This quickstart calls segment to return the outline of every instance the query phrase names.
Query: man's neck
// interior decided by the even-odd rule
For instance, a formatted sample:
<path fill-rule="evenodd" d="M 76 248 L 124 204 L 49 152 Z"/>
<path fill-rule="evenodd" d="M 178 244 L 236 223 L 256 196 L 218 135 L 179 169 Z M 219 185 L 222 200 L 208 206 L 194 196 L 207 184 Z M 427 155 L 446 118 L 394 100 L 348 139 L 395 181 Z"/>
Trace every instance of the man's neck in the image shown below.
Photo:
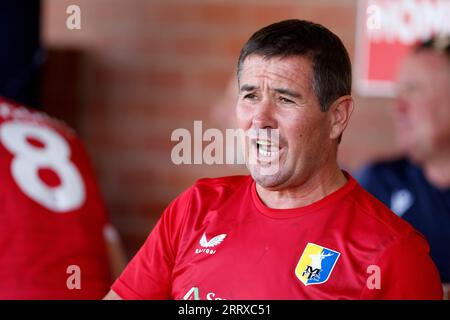
<path fill-rule="evenodd" d="M 256 189 L 260 198 L 268 207 L 276 209 L 283 209 L 298 208 L 306 206 L 318 201 L 342 187 L 347 181 L 347 179 L 336 163 L 334 167 L 325 171 L 318 172 L 312 176 L 308 177 L 304 182 L 292 187 L 290 187 L 275 191 L 266 189 L 256 183 Z"/>
<path fill-rule="evenodd" d="M 446 189 L 450 188 L 450 148 L 444 151 L 443 148 L 439 154 L 427 160 L 422 163 L 422 167 L 424 171 L 424 174 L 429 182 L 436 187 L 440 189 Z"/>

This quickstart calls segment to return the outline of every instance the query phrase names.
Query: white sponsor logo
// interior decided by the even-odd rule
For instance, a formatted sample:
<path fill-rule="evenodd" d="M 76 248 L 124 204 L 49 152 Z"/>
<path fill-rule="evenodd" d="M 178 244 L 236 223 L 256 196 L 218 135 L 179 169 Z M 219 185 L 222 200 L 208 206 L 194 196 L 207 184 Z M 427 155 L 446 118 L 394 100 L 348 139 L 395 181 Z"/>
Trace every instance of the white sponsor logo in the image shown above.
<path fill-rule="evenodd" d="M 199 243 L 202 248 L 203 249 L 196 249 L 195 253 L 197 254 L 202 253 L 210 254 L 212 255 L 216 253 L 216 250 L 210 249 L 211 248 L 217 246 L 221 243 L 222 243 L 225 238 L 228 235 L 224 234 L 221 234 L 216 236 L 212 238 L 208 241 L 204 232 L 203 234 L 199 242 Z"/>

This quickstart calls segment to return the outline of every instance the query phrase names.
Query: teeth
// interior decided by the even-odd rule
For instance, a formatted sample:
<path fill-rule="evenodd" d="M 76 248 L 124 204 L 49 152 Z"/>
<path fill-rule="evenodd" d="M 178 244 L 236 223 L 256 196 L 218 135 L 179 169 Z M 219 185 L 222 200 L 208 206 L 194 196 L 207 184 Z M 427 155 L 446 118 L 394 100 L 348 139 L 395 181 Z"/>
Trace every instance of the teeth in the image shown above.
<path fill-rule="evenodd" d="M 261 147 L 259 150 L 259 154 L 265 157 L 270 157 L 272 156 L 272 152 L 263 150 Z"/>
<path fill-rule="evenodd" d="M 271 142 L 266 140 L 257 140 L 257 141 L 256 143 L 260 145 L 270 146 L 271 144 Z"/>
<path fill-rule="evenodd" d="M 279 150 L 278 146 L 274 145 L 271 141 L 265 140 L 257 140 L 256 142 L 258 155 L 262 156 L 263 157 L 273 157 Z"/>
<path fill-rule="evenodd" d="M 258 154 L 265 157 L 272 157 L 277 151 L 278 153 L 278 149 L 272 145 L 265 145 L 257 144 L 258 148 Z"/>
<path fill-rule="evenodd" d="M 259 147 L 265 147 L 267 149 L 272 149 L 274 151 L 278 150 L 278 146 L 274 144 L 269 141 L 263 140 L 257 140 L 256 143 L 258 146 Z"/>

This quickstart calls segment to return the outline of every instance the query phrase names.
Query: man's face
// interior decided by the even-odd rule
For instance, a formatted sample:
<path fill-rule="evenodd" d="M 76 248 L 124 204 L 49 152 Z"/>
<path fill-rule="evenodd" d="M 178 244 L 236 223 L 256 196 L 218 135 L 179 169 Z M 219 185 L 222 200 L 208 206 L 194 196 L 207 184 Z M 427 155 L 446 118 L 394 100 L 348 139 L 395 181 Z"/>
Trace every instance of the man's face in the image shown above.
<path fill-rule="evenodd" d="M 254 180 L 262 187 L 272 190 L 281 190 L 294 187 L 303 183 L 320 170 L 322 165 L 331 157 L 335 155 L 335 145 L 330 138 L 330 122 L 329 113 L 320 111 L 318 100 L 312 87 L 312 67 L 309 59 L 297 56 L 265 59 L 258 55 L 249 55 L 242 64 L 239 79 L 239 96 L 236 109 L 239 128 L 248 131 L 252 129 L 278 129 L 279 137 L 279 145 L 274 140 L 262 141 L 251 139 L 245 151 L 247 159 L 252 158 L 258 160 L 251 163 L 247 162 L 247 166 Z M 269 162 L 273 162 L 274 158 L 278 159 L 278 170 L 272 174 L 264 174 L 263 169 Z"/>
<path fill-rule="evenodd" d="M 444 146 L 448 146 L 450 141 L 450 63 L 444 55 L 429 51 L 423 51 L 409 56 L 402 64 L 399 70 L 397 85 L 398 94 L 395 101 L 394 114 L 394 119 L 397 141 L 400 147 L 414 160 L 420 162 L 433 155 L 438 150 Z"/>

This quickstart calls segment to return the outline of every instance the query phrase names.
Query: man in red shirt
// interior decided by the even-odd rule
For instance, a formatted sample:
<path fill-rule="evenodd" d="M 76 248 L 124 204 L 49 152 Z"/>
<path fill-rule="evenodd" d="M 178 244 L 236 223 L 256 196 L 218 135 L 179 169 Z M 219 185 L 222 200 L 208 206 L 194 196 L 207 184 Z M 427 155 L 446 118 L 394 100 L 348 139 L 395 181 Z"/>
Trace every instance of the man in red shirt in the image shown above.
<path fill-rule="evenodd" d="M 109 223 L 104 204 L 87 154 L 77 135 L 63 123 L 44 114 L 24 107 L 0 97 L 0 299 L 101 299 L 108 290 L 114 274 L 120 266 L 123 258 L 117 234 Z"/>
<path fill-rule="evenodd" d="M 199 180 L 170 204 L 141 249 L 113 285 L 106 299 L 439 299 L 443 297 L 438 272 L 428 254 L 428 244 L 420 234 L 361 188 L 353 178 L 339 168 L 336 160 L 338 145 L 354 108 L 351 93 L 351 65 L 347 51 L 338 37 L 322 26 L 307 21 L 287 20 L 266 27 L 253 34 L 241 51 L 238 66 L 239 96 L 236 109 L 239 127 L 246 131 L 276 131 L 278 135 L 266 134 L 265 138 L 251 136 L 246 150 L 247 166 L 251 175 Z M 276 170 L 270 170 L 276 162 Z"/>

